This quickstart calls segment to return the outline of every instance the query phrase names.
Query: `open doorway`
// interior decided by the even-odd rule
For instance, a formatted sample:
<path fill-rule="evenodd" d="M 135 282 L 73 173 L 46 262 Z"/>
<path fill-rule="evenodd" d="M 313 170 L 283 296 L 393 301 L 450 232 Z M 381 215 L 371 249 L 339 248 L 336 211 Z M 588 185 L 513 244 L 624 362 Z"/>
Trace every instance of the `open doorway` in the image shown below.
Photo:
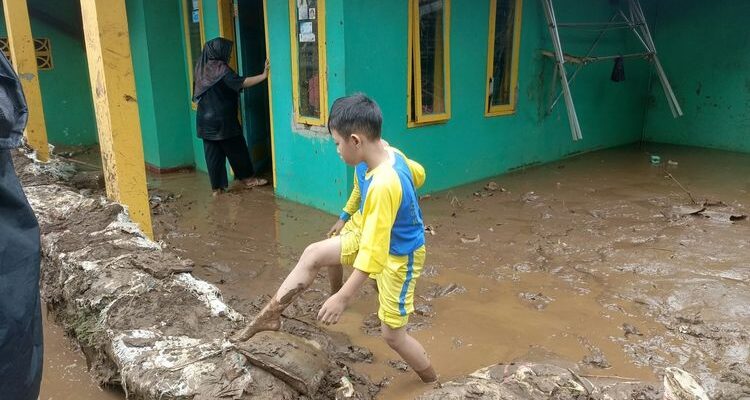
<path fill-rule="evenodd" d="M 264 0 L 220 0 L 219 5 L 222 36 L 235 42 L 235 56 L 232 67 L 236 67 L 239 74 L 245 76 L 258 74 L 262 72 L 266 58 L 266 45 L 264 11 Z M 268 89 L 268 83 L 267 81 L 242 91 L 241 98 L 240 112 L 244 133 L 256 173 L 270 177 L 272 165 L 271 134 Z"/>

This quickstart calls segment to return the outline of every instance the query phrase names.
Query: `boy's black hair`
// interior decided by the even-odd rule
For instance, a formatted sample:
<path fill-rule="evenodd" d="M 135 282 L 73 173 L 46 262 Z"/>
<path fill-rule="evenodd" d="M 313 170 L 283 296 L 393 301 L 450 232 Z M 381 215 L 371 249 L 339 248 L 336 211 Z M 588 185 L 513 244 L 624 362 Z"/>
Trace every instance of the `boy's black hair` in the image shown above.
<path fill-rule="evenodd" d="M 379 140 L 381 137 L 382 119 L 382 114 L 380 109 L 376 102 L 362 93 L 355 93 L 355 94 L 337 99 L 332 105 L 328 125 L 329 134 L 335 129 L 341 136 L 347 139 L 355 132 L 359 132 L 365 135 L 369 140 Z"/>

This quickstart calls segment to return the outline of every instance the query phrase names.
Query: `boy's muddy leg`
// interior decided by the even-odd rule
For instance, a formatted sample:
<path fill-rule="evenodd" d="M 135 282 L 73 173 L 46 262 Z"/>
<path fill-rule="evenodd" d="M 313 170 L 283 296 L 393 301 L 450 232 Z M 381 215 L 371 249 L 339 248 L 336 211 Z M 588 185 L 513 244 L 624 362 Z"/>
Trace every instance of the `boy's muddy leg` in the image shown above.
<path fill-rule="evenodd" d="M 432 383 L 437 381 L 438 377 L 424 348 L 418 341 L 406 333 L 405 327 L 394 329 L 387 326 L 382 322 L 381 327 L 382 335 L 387 344 L 402 357 L 402 358 L 417 374 L 424 383 Z"/>
<path fill-rule="evenodd" d="M 258 332 L 272 330 L 279 330 L 281 326 L 281 315 L 298 294 L 306 289 L 311 285 L 319 270 L 322 266 L 338 265 L 340 261 L 341 246 L 340 237 L 333 237 L 320 242 L 313 243 L 305 249 L 296 266 L 284 281 L 273 298 L 269 302 L 252 321 L 249 325 L 230 339 L 235 342 L 247 340 Z"/>
<path fill-rule="evenodd" d="M 230 339 L 235 342 L 240 342 L 248 340 L 257 333 L 263 331 L 278 331 L 281 326 L 281 322 L 280 318 L 282 313 L 298 294 L 303 291 L 306 287 L 300 286 L 295 289 L 288 291 L 281 299 L 277 300 L 276 297 L 272 298 L 253 320 L 241 331 Z"/>
<path fill-rule="evenodd" d="M 341 288 L 343 284 L 343 266 L 339 264 L 340 265 L 334 265 L 328 266 L 328 277 L 330 285 L 331 294 L 337 293 Z"/>

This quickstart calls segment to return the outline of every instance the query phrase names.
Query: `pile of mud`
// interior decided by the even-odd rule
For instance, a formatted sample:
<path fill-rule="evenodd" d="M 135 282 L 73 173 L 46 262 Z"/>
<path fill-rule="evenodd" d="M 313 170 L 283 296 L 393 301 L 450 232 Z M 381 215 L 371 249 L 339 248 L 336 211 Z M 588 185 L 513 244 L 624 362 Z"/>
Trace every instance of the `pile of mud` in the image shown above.
<path fill-rule="evenodd" d="M 317 327 L 300 322 L 292 325 L 297 335 L 284 332 L 262 333 L 245 343 L 234 345 L 226 339 L 245 323 L 244 317 L 227 305 L 216 287 L 192 276 L 192 261 L 182 259 L 144 236 L 120 205 L 91 194 L 89 184 L 77 190 L 68 185 L 76 181 L 76 169 L 58 159 L 45 164 L 33 162 L 20 153 L 14 155 L 15 165 L 27 196 L 38 218 L 42 234 L 42 298 L 51 313 L 80 346 L 86 357 L 92 376 L 101 384 L 120 385 L 128 397 L 143 399 L 275 399 L 330 398 L 341 397 L 371 399 L 379 388 L 351 371 L 346 360 L 372 356 L 367 351 L 335 341 Z"/>
<path fill-rule="evenodd" d="M 614 376 L 601 376 L 581 375 L 573 368 L 553 364 L 525 362 L 506 364 L 497 364 L 479 370 L 469 375 L 442 385 L 422 395 L 417 399 L 424 400 L 473 399 L 534 400 L 578 400 L 583 399 L 592 400 L 709 400 L 705 391 L 689 373 L 676 368 L 666 368 L 663 383 L 658 385 Z"/>

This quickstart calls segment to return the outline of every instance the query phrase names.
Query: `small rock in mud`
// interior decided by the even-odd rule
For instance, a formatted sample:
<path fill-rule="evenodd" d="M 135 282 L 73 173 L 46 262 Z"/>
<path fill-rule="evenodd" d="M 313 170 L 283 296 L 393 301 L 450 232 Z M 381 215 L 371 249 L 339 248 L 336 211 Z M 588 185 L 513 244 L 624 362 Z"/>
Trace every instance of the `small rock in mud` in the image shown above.
<path fill-rule="evenodd" d="M 521 196 L 520 200 L 526 203 L 533 202 L 539 199 L 539 196 L 534 193 L 536 192 L 530 191 L 532 192 L 528 192 Z"/>
<path fill-rule="evenodd" d="M 625 337 L 627 337 L 630 335 L 644 336 L 643 335 L 638 329 L 638 328 L 631 324 L 627 323 L 623 323 L 622 328 L 624 332 Z"/>
<path fill-rule="evenodd" d="M 463 347 L 464 345 L 464 344 L 463 340 L 459 338 L 453 337 L 451 341 L 452 343 L 452 347 L 453 349 L 457 349 Z"/>
<path fill-rule="evenodd" d="M 596 351 L 589 355 L 585 356 L 582 362 L 589 365 L 593 366 L 597 368 L 606 369 L 611 368 L 611 365 L 605 357 L 601 351 Z"/>
<path fill-rule="evenodd" d="M 415 314 L 430 318 L 435 316 L 436 313 L 433 310 L 433 309 L 432 305 L 424 303 L 418 305 L 417 306 L 416 304 L 414 312 Z"/>
<path fill-rule="evenodd" d="M 462 294 L 466 292 L 466 289 L 463 287 L 454 283 L 451 283 L 445 286 L 433 285 L 428 289 L 424 295 L 419 296 L 428 301 L 431 301 L 437 298 L 451 296 L 451 295 Z"/>
<path fill-rule="evenodd" d="M 79 171 L 71 177 L 69 181 L 70 185 L 78 189 L 103 190 L 105 188 L 105 184 L 104 177 L 101 171 Z"/>
<path fill-rule="evenodd" d="M 462 237 L 460 239 L 463 244 L 468 244 L 479 243 L 481 240 L 480 236 L 478 233 L 476 236 L 472 238 L 468 238 Z"/>
<path fill-rule="evenodd" d="M 485 190 L 492 191 L 498 191 L 498 190 L 505 193 L 506 189 L 502 187 L 494 181 L 489 181 L 484 187 Z"/>
<path fill-rule="evenodd" d="M 378 317 L 376 313 L 372 313 L 363 319 L 361 327 L 362 331 L 369 336 L 379 336 L 381 333 L 381 322 Z"/>
<path fill-rule="evenodd" d="M 540 293 L 526 292 L 522 292 L 517 295 L 523 301 L 529 306 L 539 310 L 546 308 L 548 304 L 555 300 L 539 292 Z"/>
<path fill-rule="evenodd" d="M 365 347 L 353 345 L 349 345 L 345 354 L 347 359 L 351 361 L 358 362 L 372 363 L 373 355 L 371 351 Z"/>
<path fill-rule="evenodd" d="M 231 268 L 228 266 L 222 263 L 214 262 L 216 263 L 211 263 L 210 265 L 206 265 L 202 266 L 209 272 L 216 273 L 222 273 L 226 274 L 231 272 Z"/>
<path fill-rule="evenodd" d="M 423 277 L 434 277 L 438 275 L 439 273 L 436 267 L 432 265 L 425 265 L 423 269 L 421 275 Z"/>
<path fill-rule="evenodd" d="M 579 337 L 579 342 L 591 353 L 583 358 L 582 363 L 588 365 L 598 368 L 604 369 L 611 368 L 611 365 L 606 358 L 600 348 L 596 346 L 591 344 L 587 339 L 583 337 Z"/>
<path fill-rule="evenodd" d="M 408 371 L 409 367 L 407 363 L 402 360 L 388 360 L 388 365 L 393 368 L 402 372 L 404 372 Z"/>

